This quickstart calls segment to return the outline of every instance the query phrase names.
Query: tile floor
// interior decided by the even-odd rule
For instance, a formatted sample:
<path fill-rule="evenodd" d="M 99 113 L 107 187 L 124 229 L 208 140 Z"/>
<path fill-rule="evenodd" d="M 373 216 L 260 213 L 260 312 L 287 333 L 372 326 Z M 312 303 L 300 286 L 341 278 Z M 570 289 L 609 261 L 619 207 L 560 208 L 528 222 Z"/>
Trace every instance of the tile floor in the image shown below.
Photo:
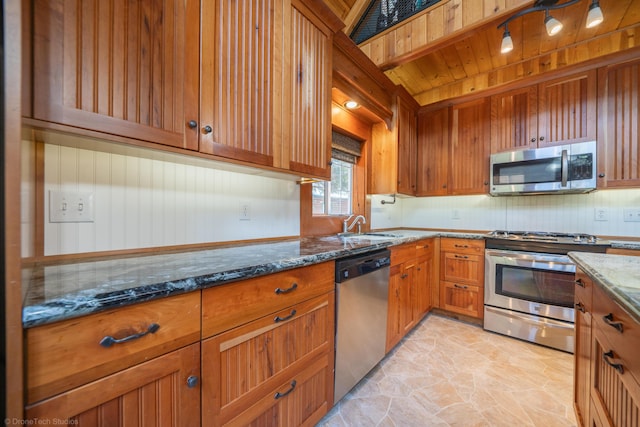
<path fill-rule="evenodd" d="M 488 332 L 479 327 L 436 315 L 429 315 L 376 367 L 317 424 L 322 427 L 365 426 L 400 426 L 404 427 L 439 426 L 576 426 L 572 403 L 573 355 Z"/>

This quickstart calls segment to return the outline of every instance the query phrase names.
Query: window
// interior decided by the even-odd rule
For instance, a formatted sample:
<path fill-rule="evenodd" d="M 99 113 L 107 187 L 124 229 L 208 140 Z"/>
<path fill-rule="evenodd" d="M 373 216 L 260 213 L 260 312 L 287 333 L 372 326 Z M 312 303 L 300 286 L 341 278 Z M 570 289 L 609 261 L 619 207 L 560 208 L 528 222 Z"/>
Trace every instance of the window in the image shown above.
<path fill-rule="evenodd" d="M 352 212 L 352 198 L 353 164 L 348 162 L 333 158 L 331 169 L 331 182 L 316 182 L 312 184 L 312 211 L 313 215 L 350 215 Z"/>

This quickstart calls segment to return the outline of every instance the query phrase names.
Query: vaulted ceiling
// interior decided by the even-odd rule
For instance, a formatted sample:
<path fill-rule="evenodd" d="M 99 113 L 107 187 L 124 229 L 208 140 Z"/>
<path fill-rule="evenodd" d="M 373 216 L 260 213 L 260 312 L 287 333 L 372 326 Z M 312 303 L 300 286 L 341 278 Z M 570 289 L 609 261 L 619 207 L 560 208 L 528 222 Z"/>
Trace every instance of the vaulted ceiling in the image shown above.
<path fill-rule="evenodd" d="M 552 11 L 553 16 L 564 24 L 564 28 L 558 35 L 551 37 L 545 32 L 543 12 L 532 12 L 508 23 L 515 49 L 507 54 L 500 54 L 502 31 L 497 25 L 519 11 L 533 5 L 533 0 L 443 0 L 411 18 L 360 44 L 361 48 L 394 83 L 403 85 L 412 96 L 423 106 L 484 91 L 489 91 L 515 84 L 524 77 L 543 77 L 546 73 L 559 71 L 568 67 L 588 66 L 606 57 L 613 62 L 640 57 L 640 0 L 599 0 L 605 22 L 592 29 L 584 28 L 590 0 L 583 0 L 573 5 Z M 324 0 L 345 23 L 345 31 L 348 35 L 371 0 Z"/>

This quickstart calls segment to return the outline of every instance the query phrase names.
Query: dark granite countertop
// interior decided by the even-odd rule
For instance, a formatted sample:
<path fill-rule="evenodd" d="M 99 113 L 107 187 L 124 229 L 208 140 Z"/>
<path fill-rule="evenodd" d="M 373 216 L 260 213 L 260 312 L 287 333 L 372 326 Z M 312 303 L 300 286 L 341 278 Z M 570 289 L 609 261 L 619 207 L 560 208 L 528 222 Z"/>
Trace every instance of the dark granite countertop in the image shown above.
<path fill-rule="evenodd" d="M 620 249 L 625 249 L 640 250 L 640 241 L 627 241 L 615 240 L 611 240 L 610 243 L 611 244 L 611 248 Z"/>
<path fill-rule="evenodd" d="M 393 230 L 394 237 L 374 236 L 370 238 L 343 238 L 331 236 L 295 239 L 269 243 L 238 245 L 205 250 L 127 257 L 94 261 L 85 261 L 55 265 L 38 265 L 23 269 L 23 282 L 27 286 L 25 300 L 23 304 L 23 326 L 27 328 L 96 312 L 111 308 L 205 288 L 237 280 L 241 280 L 384 248 L 390 246 L 436 236 L 482 239 L 484 234 L 460 233 L 447 233 L 411 230 Z"/>
<path fill-rule="evenodd" d="M 640 257 L 636 256 L 614 255 L 577 252 L 570 252 L 569 257 L 615 301 L 640 324 Z"/>

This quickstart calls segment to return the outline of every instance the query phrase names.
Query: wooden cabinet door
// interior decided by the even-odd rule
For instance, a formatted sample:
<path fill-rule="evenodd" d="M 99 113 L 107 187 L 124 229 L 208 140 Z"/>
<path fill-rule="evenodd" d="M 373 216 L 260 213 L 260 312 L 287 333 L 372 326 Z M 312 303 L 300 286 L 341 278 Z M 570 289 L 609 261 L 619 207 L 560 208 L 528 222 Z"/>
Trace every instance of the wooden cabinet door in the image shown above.
<path fill-rule="evenodd" d="M 489 165 L 490 147 L 488 142 L 490 138 L 490 106 L 486 99 L 458 105 L 452 108 L 451 137 L 450 178 L 448 192 L 455 195 L 486 194 L 489 190 Z"/>
<path fill-rule="evenodd" d="M 590 411 L 590 418 L 599 421 L 594 425 L 627 426 L 636 426 L 640 417 L 640 385 L 635 379 L 629 366 L 630 359 L 621 358 L 617 350 L 607 339 L 607 334 L 601 330 L 600 325 L 595 322 L 592 329 L 592 370 L 593 376 L 592 380 L 591 397 L 594 404 Z M 630 357 L 638 357 L 636 352 Z"/>
<path fill-rule="evenodd" d="M 538 86 L 538 147 L 566 144 L 596 140 L 596 74 L 595 69 L 587 72 L 543 83 Z"/>
<path fill-rule="evenodd" d="M 537 86 L 534 85 L 491 96 L 491 153 L 523 149 L 537 148 Z"/>
<path fill-rule="evenodd" d="M 417 172 L 417 196 L 433 196 L 444 195 L 448 194 L 449 170 L 449 108 L 443 108 L 438 110 L 419 115 L 418 119 L 417 154 L 418 159 Z"/>
<path fill-rule="evenodd" d="M 183 426 L 188 427 L 200 425 L 200 344 L 197 343 L 172 352 L 32 405 L 26 408 L 26 418 L 36 425 L 40 424 L 47 425 L 60 424 L 91 427 L 127 426 L 134 420 L 141 426 Z"/>
<path fill-rule="evenodd" d="M 598 186 L 615 188 L 622 187 L 640 187 L 640 134 L 637 124 L 640 120 L 640 62 L 634 62 L 610 67 L 600 70 L 599 78 L 598 139 L 598 171 L 599 177 Z"/>
<path fill-rule="evenodd" d="M 416 311 L 416 321 L 420 321 L 424 315 L 428 313 L 432 305 L 431 300 L 431 289 L 433 285 L 432 276 L 433 278 L 432 272 L 433 256 L 423 256 L 418 259 L 416 266 L 415 287 L 416 299 L 416 303 L 415 307 Z"/>
<path fill-rule="evenodd" d="M 220 0 L 202 1 L 200 124 L 200 148 L 202 152 L 249 162 L 260 165 L 274 166 L 274 108 L 282 102 L 281 94 L 275 97 L 274 85 L 280 75 L 278 59 L 284 54 L 278 49 L 278 38 L 282 39 L 282 23 L 275 19 L 283 14 L 283 3 L 274 0 L 235 2 Z"/>
<path fill-rule="evenodd" d="M 413 327 L 417 322 L 417 316 L 416 301 L 417 295 L 415 289 L 416 271 L 416 265 L 414 259 L 402 264 L 391 266 L 389 292 L 386 350 L 388 353 Z"/>
<path fill-rule="evenodd" d="M 574 403 L 578 425 L 586 425 L 589 419 L 590 393 L 590 368 L 591 346 L 591 330 L 592 320 L 590 312 L 578 309 L 576 312 L 575 331 L 576 343 L 576 350 L 574 356 L 575 361 L 574 378 Z"/>
<path fill-rule="evenodd" d="M 483 260 L 482 256 L 462 253 L 444 252 L 441 256 L 441 279 L 446 281 L 466 283 L 478 286 L 482 283 L 482 279 L 483 270 L 482 266 Z"/>
<path fill-rule="evenodd" d="M 279 386 L 267 393 L 250 407 L 225 425 L 242 427 L 251 426 L 285 427 L 296 426 L 315 426 L 328 411 L 332 403 L 326 399 L 328 389 L 333 387 L 333 383 L 328 380 L 333 377 L 332 365 L 328 354 L 314 362 L 302 372 L 278 385 Z"/>
<path fill-rule="evenodd" d="M 34 118 L 42 120 L 134 139 L 194 150 L 198 150 L 198 132 L 187 125 L 190 120 L 198 120 L 199 54 L 198 50 L 200 2 L 193 0 L 166 0 L 162 2 L 147 0 L 127 3 L 125 7 L 117 0 L 86 1 L 36 0 L 34 6 L 34 46 L 33 65 L 34 71 L 33 106 Z"/>
<path fill-rule="evenodd" d="M 285 42 L 291 41 L 291 48 L 290 64 L 285 61 L 284 65 L 291 67 L 288 74 L 289 88 L 285 88 L 284 95 L 290 92 L 291 100 L 279 111 L 284 128 L 281 137 L 276 136 L 275 143 L 284 145 L 281 149 L 283 167 L 307 175 L 327 178 L 331 177 L 330 161 L 331 157 L 331 116 L 332 32 L 300 1 L 293 1 L 291 8 L 291 25 L 285 26 L 291 33 L 285 35 Z"/>
<path fill-rule="evenodd" d="M 480 287 L 465 284 L 450 282 L 441 282 L 441 298 L 440 307 L 446 310 L 466 315 L 477 318 L 483 318 L 482 292 Z"/>
<path fill-rule="evenodd" d="M 398 136 L 398 155 L 397 192 L 401 194 L 413 195 L 416 193 L 417 143 L 417 120 L 413 109 L 401 97 L 397 97 L 397 119 L 396 123 Z"/>
<path fill-rule="evenodd" d="M 203 402 L 203 418 L 213 425 L 236 424 L 235 418 L 249 410 L 256 416 L 265 411 L 252 407 L 256 402 L 261 401 L 267 396 L 274 401 L 271 390 L 276 389 L 284 393 L 291 379 L 302 382 L 297 376 L 318 358 L 329 356 L 325 372 L 327 376 L 323 381 L 324 386 L 314 391 L 326 409 L 333 400 L 333 366 L 335 310 L 335 293 L 331 292 L 266 316 L 203 341 L 202 348 Z M 302 411 L 303 400 L 308 397 L 301 393 L 297 408 Z"/>

